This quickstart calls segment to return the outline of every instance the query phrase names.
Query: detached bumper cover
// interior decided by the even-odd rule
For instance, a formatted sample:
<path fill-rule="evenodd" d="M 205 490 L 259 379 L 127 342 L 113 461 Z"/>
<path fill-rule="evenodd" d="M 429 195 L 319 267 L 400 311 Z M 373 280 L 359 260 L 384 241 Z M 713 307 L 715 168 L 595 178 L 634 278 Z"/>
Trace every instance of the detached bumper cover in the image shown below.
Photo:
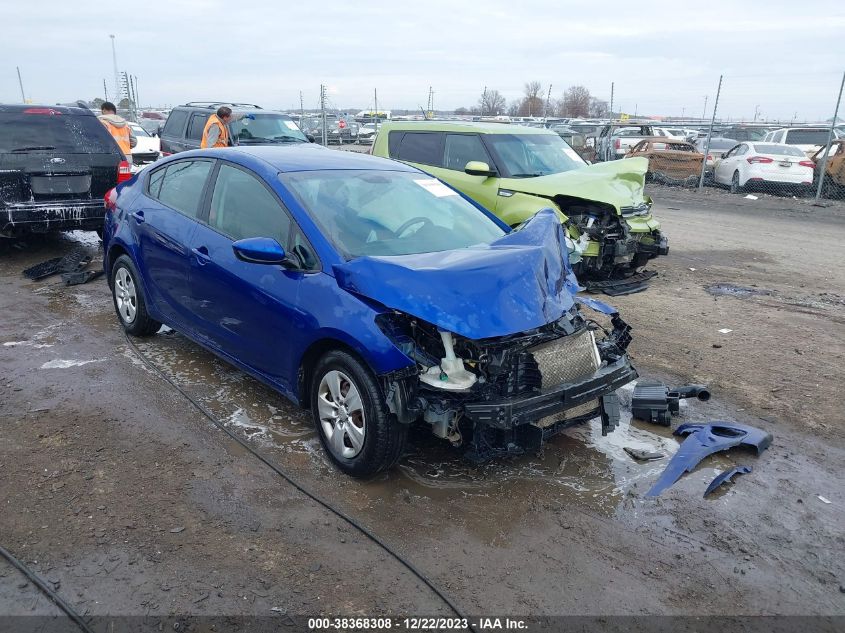
<path fill-rule="evenodd" d="M 638 374 L 625 355 L 615 362 L 601 368 L 593 375 L 579 382 L 561 385 L 538 393 L 525 395 L 507 399 L 464 404 L 464 413 L 466 417 L 480 424 L 484 424 L 497 429 L 510 429 L 527 424 L 597 399 L 614 391 L 637 378 Z"/>
<path fill-rule="evenodd" d="M 59 202 L 37 202 L 15 203 L 0 205 L 0 232 L 41 232 L 45 231 L 72 228 L 102 228 L 105 215 L 105 208 L 102 200 L 70 200 Z"/>

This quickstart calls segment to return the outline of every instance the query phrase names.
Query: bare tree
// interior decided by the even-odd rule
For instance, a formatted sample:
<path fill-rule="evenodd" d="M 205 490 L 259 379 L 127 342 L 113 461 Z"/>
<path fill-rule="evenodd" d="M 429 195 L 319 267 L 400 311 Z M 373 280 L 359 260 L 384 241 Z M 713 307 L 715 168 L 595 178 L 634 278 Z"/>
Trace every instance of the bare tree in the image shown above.
<path fill-rule="evenodd" d="M 479 100 L 479 105 L 482 115 L 494 116 L 502 113 L 506 108 L 506 99 L 498 90 L 492 89 L 494 90 L 488 90 L 483 94 Z"/>
<path fill-rule="evenodd" d="M 542 84 L 538 81 L 533 81 L 525 83 L 524 92 L 525 96 L 522 101 L 518 113 L 519 116 L 542 116 L 544 105 L 544 101 L 541 96 L 543 89 Z"/>
<path fill-rule="evenodd" d="M 608 102 L 604 100 L 601 100 L 595 97 L 591 97 L 589 107 L 589 116 L 592 118 L 605 118 L 609 116 L 609 111 Z"/>
<path fill-rule="evenodd" d="M 563 115 L 569 117 L 585 117 L 589 115 L 591 99 L 589 91 L 585 86 L 570 86 L 565 90 L 562 102 Z"/>
<path fill-rule="evenodd" d="M 512 117 L 518 116 L 522 105 L 522 100 L 515 100 L 510 103 L 507 110 L 507 114 Z"/>

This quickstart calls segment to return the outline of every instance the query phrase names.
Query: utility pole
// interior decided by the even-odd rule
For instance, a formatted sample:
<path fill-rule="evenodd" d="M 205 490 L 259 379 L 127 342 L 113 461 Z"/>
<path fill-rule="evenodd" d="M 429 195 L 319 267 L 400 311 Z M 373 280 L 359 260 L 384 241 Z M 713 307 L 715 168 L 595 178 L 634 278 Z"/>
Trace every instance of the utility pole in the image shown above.
<path fill-rule="evenodd" d="M 378 132 L 379 122 L 378 98 L 377 95 L 377 88 L 374 88 L 374 99 L 375 127 L 376 133 Z"/>
<path fill-rule="evenodd" d="M 429 92 L 427 108 L 427 118 L 434 119 L 434 93 L 431 85 L 429 88 Z"/>
<path fill-rule="evenodd" d="M 552 88 L 552 84 L 550 84 L 548 89 L 547 98 L 545 104 L 544 103 L 543 120 L 544 124 L 545 124 L 550 103 L 550 97 Z"/>
<path fill-rule="evenodd" d="M 107 101 L 109 100 L 108 95 L 108 91 L 105 77 L 103 80 L 104 92 L 104 100 Z"/>
<path fill-rule="evenodd" d="M 133 75 L 133 91 L 135 95 L 135 100 L 136 108 L 140 106 L 140 100 L 138 94 L 138 90 L 137 86 L 138 84 L 138 80 L 137 76 Z"/>
<path fill-rule="evenodd" d="M 326 108 L 325 110 L 326 102 L 326 91 L 325 86 L 321 84 L 320 89 L 320 96 L 322 131 L 322 146 L 328 146 L 327 137 L 327 133 Z"/>
<path fill-rule="evenodd" d="M 119 96 L 121 91 L 120 88 L 120 84 L 118 68 L 116 56 L 115 39 L 115 34 L 110 34 L 112 48 L 113 60 L 113 67 L 115 87 L 115 98 L 119 101 L 120 97 Z"/>
<path fill-rule="evenodd" d="M 704 150 L 704 155 L 705 159 L 702 163 L 698 190 L 700 191 L 703 187 L 704 177 L 706 165 L 706 158 L 709 152 L 712 133 L 719 101 L 721 88 L 723 77 L 724 76 L 720 75 L 718 87 L 713 109 L 711 120 L 709 127 Z"/>
<path fill-rule="evenodd" d="M 484 108 L 486 101 L 487 88 L 485 85 L 483 92 L 481 103 L 481 108 L 480 117 L 484 117 Z"/>
<path fill-rule="evenodd" d="M 833 117 L 831 122 L 826 149 L 823 156 L 819 174 L 819 181 L 816 192 L 815 201 L 818 202 L 822 192 L 828 158 L 831 146 L 834 136 L 834 129 L 836 125 L 841 100 L 843 91 L 843 87 L 845 87 L 845 72 L 843 75 Z"/>
<path fill-rule="evenodd" d="M 299 123 L 300 127 L 304 125 L 304 111 L 303 94 L 301 90 L 299 94 L 300 98 L 300 121 Z"/>
<path fill-rule="evenodd" d="M 16 67 L 19 84 L 21 95 L 22 103 L 26 104 L 26 100 L 23 87 L 20 69 L 19 67 Z"/>
<path fill-rule="evenodd" d="M 706 116 L 706 106 L 707 108 L 708 95 L 705 95 L 704 98 L 704 106 L 702 116 L 702 120 L 704 120 Z"/>

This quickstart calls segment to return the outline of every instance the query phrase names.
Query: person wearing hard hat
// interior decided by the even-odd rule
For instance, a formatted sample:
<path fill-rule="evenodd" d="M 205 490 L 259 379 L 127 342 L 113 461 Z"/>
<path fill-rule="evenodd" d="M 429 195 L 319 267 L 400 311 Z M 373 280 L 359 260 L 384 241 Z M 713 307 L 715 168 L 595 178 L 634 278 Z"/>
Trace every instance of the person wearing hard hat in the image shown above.
<path fill-rule="evenodd" d="M 131 149 L 137 145 L 137 139 L 127 121 L 122 117 L 118 115 L 116 107 L 113 103 L 107 101 L 101 104 L 101 114 L 97 117 L 107 129 L 117 143 L 121 151 L 130 163 L 132 158 Z"/>

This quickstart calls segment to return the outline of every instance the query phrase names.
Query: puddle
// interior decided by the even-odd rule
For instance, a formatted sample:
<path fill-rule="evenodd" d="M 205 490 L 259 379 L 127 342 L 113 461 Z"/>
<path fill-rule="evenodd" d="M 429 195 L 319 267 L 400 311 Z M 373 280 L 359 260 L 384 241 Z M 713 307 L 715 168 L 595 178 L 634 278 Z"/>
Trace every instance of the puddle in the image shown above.
<path fill-rule="evenodd" d="M 775 291 L 760 288 L 739 286 L 725 283 L 721 283 L 704 287 L 706 291 L 713 296 L 730 296 L 740 298 L 746 298 L 754 296 L 769 296 L 774 295 Z"/>

